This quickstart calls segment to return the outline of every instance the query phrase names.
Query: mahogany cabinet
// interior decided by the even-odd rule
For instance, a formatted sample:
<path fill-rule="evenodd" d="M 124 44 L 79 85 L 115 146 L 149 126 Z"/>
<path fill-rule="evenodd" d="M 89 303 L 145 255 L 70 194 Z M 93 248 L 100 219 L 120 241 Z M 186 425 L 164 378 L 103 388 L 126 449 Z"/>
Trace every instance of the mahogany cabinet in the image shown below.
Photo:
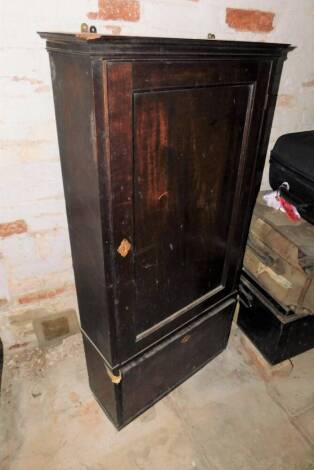
<path fill-rule="evenodd" d="M 282 65 L 289 49 L 288 45 L 223 41 L 190 40 L 40 33 L 46 40 L 50 58 L 58 134 L 73 262 L 90 385 L 95 397 L 116 426 L 120 428 L 223 350 L 227 343 L 237 295 L 239 277 L 251 214 L 260 183 Z"/>

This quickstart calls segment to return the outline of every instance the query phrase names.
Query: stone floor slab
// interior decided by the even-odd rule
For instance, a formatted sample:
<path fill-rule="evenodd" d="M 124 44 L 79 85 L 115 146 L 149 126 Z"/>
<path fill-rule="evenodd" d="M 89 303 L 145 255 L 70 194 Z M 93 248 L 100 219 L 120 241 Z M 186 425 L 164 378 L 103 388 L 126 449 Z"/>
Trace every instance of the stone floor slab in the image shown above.
<path fill-rule="evenodd" d="M 283 406 L 290 415 L 293 416 L 299 415 L 314 405 L 314 349 L 313 349 L 302 354 L 292 358 L 293 369 L 289 376 L 285 377 L 274 377 L 269 385 L 269 391 L 275 400 Z"/>
<path fill-rule="evenodd" d="M 301 431 L 310 441 L 313 445 L 314 447 L 314 407 L 313 407 L 295 418 L 294 421 L 295 422 L 297 426 Z"/>
<path fill-rule="evenodd" d="M 234 332 L 228 349 L 207 367 L 201 371 L 170 394 L 174 400 L 179 415 L 183 417 L 187 428 L 191 428 L 193 436 L 202 446 L 205 455 L 209 455 L 216 467 L 222 470 L 229 469 L 236 470 L 267 469 L 286 470 L 307 469 L 314 468 L 314 450 L 294 426 L 286 412 L 276 403 L 268 393 L 266 383 L 257 376 L 252 368 L 239 353 L 241 346 L 236 332 Z"/>
<path fill-rule="evenodd" d="M 104 415 L 93 398 L 88 386 L 86 368 L 81 339 L 79 335 L 66 339 L 63 344 L 45 351 L 37 349 L 26 353 L 12 355 L 7 359 L 3 381 L 0 435 L 0 470 L 173 470 L 265 470 L 313 470 L 314 448 L 309 444 L 312 431 L 310 415 L 299 416 L 294 423 L 286 408 L 297 411 L 310 404 L 312 397 L 308 387 L 311 383 L 312 369 L 302 363 L 295 364 L 294 374 L 295 386 L 290 385 L 290 402 L 282 391 L 283 385 L 276 381 L 270 395 L 268 385 L 262 380 L 242 353 L 237 329 L 234 329 L 228 349 L 191 378 L 121 431 L 117 431 Z M 305 389 L 301 394 L 304 399 L 300 401 L 297 395 L 303 385 Z"/>
<path fill-rule="evenodd" d="M 35 354 L 32 358 L 32 364 L 24 364 L 25 370 L 16 371 L 11 377 L 5 376 L 5 382 L 9 385 L 4 396 L 3 406 L 9 435 L 3 435 L 3 448 L 8 449 L 0 465 L 1 470 L 40 470 L 115 469 L 136 470 L 146 468 L 152 470 L 164 468 L 175 470 L 179 468 L 183 470 L 215 468 L 200 451 L 198 444 L 193 442 L 179 418 L 173 410 L 168 396 L 124 429 L 118 432 L 104 415 L 93 398 L 88 387 L 86 369 L 80 341 L 72 339 L 73 345 L 62 351 L 61 347 L 47 354 L 43 362 Z M 41 366 L 39 370 L 36 366 L 37 362 Z"/>

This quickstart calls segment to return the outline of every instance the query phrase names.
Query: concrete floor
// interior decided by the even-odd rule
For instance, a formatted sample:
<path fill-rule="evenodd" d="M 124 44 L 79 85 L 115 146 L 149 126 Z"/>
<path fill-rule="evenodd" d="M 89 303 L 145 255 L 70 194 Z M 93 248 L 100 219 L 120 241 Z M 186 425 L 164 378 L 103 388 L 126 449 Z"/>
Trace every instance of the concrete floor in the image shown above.
<path fill-rule="evenodd" d="M 45 352 L 38 350 L 11 355 L 5 367 L 2 397 L 0 440 L 0 470 L 6 470 L 177 470 L 207 469 L 220 470 L 309 470 L 314 468 L 314 350 L 297 357 L 293 361 L 294 366 L 289 376 L 273 378 L 266 383 L 257 373 L 253 363 L 249 360 L 239 340 L 240 333 L 234 328 L 228 349 L 208 365 L 135 421 L 118 433 L 102 412 L 89 391 L 80 335 L 70 337 L 59 346 Z"/>

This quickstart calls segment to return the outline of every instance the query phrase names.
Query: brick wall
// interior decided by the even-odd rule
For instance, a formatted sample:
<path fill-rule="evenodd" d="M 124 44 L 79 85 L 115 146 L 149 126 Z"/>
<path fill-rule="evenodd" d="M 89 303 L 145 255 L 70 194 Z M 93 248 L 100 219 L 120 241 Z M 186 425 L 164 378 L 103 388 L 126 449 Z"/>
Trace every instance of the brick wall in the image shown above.
<path fill-rule="evenodd" d="M 209 32 L 215 33 L 217 38 L 255 41 L 289 42 L 299 47 L 290 54 L 284 69 L 270 146 L 279 135 L 285 132 L 314 128 L 314 65 L 313 26 L 314 0 L 257 0 L 253 1 L 233 0 L 81 0 L 66 2 L 59 0 L 40 2 L 29 0 L 25 5 L 17 0 L 4 0 L 1 5 L 1 58 L 0 175 L 0 334 L 8 347 L 14 349 L 38 342 L 50 341 L 60 334 L 68 334 L 74 326 L 73 313 L 77 309 L 55 125 L 48 58 L 43 42 L 36 34 L 36 30 L 78 31 L 81 21 L 95 24 L 101 33 L 197 38 L 206 38 Z M 267 185 L 267 165 L 263 184 Z"/>

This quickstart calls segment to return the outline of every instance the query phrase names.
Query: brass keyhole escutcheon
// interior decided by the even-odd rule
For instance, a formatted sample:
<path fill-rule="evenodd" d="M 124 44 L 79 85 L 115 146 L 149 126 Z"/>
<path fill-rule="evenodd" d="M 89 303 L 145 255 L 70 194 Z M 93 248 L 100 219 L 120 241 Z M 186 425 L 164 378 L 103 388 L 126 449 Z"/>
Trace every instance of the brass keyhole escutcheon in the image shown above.
<path fill-rule="evenodd" d="M 182 338 L 180 342 L 183 344 L 188 342 L 190 340 L 191 336 L 192 335 L 187 334 L 189 335 L 186 335 Z"/>
<path fill-rule="evenodd" d="M 123 239 L 120 244 L 117 250 L 117 251 L 122 257 L 126 257 L 131 249 L 132 247 L 130 243 L 127 239 Z"/>

